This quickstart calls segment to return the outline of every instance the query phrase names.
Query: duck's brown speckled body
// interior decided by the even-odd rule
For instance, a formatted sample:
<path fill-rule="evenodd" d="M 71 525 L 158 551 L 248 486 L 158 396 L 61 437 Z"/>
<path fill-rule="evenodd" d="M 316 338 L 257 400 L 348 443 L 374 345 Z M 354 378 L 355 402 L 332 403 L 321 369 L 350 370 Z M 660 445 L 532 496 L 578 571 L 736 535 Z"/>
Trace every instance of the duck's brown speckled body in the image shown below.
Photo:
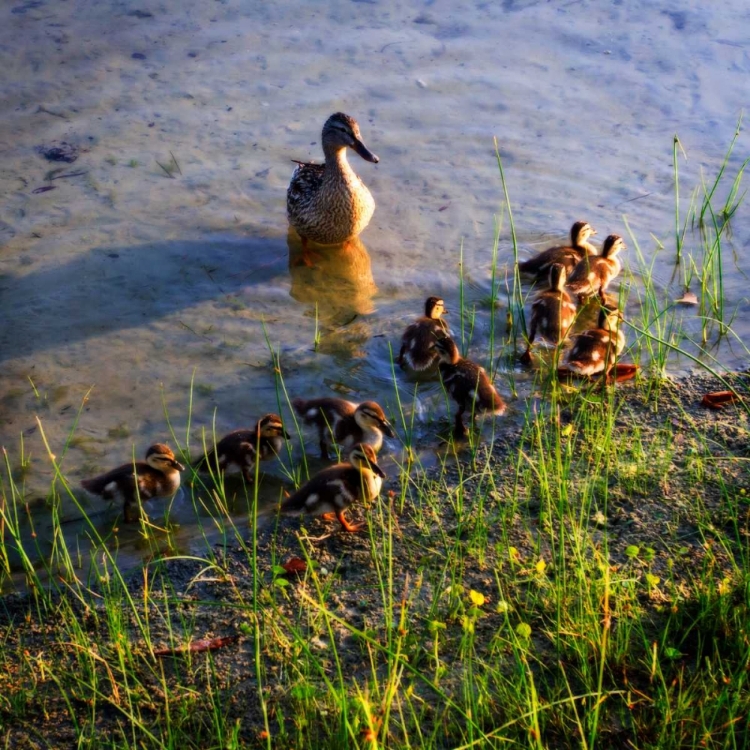
<path fill-rule="evenodd" d="M 537 334 L 553 345 L 557 345 L 564 341 L 575 319 L 576 307 L 569 295 L 565 290 L 566 272 L 563 264 L 554 264 L 550 267 L 549 276 L 549 287 L 537 294 L 532 305 L 528 345 L 524 357 L 529 357 L 530 350 Z"/>
<path fill-rule="evenodd" d="M 287 193 L 287 210 L 289 221 L 305 243 L 309 241 L 325 245 L 342 243 L 360 234 L 367 227 L 375 208 L 375 201 L 367 188 L 348 163 L 347 148 L 352 148 L 365 160 L 375 163 L 380 159 L 369 151 L 362 140 L 358 124 L 354 118 L 342 113 L 335 113 L 328 118 L 322 131 L 322 143 L 326 162 L 321 165 L 298 162 L 298 166 L 293 175 Z"/>
<path fill-rule="evenodd" d="M 569 276 L 577 264 L 586 257 L 596 255 L 597 249 L 586 240 L 597 232 L 585 221 L 577 221 L 571 227 L 571 245 L 548 248 L 532 258 L 518 264 L 518 268 L 521 273 L 535 276 L 537 280 L 542 281 L 548 277 L 550 266 L 556 263 L 563 265 Z"/>
<path fill-rule="evenodd" d="M 605 293 L 608 286 L 615 277 L 620 273 L 621 267 L 617 254 L 626 248 L 622 238 L 616 235 L 609 235 L 604 242 L 600 255 L 585 258 L 576 266 L 567 283 L 569 289 L 578 296 L 581 301 L 598 294 L 603 305 L 605 302 Z"/>
<path fill-rule="evenodd" d="M 566 355 L 564 368 L 575 374 L 588 377 L 601 373 L 608 374 L 615 364 L 625 345 L 625 336 L 621 329 L 622 313 L 617 309 L 611 310 L 603 306 L 600 311 L 597 327 L 586 331 L 576 337 L 573 345 Z"/>
<path fill-rule="evenodd" d="M 341 446 L 344 451 L 349 451 L 355 445 L 362 443 L 368 444 L 377 452 L 381 448 L 384 434 L 390 437 L 396 436 L 382 409 L 376 402 L 368 401 L 358 404 L 342 399 L 330 397 L 306 400 L 298 398 L 292 400 L 293 408 L 306 424 L 317 427 L 322 458 L 327 459 L 333 442 Z"/>
<path fill-rule="evenodd" d="M 154 444 L 146 452 L 145 461 L 125 464 L 101 475 L 81 481 L 81 486 L 90 493 L 107 500 L 122 502 L 125 522 L 137 520 L 140 516 L 140 502 L 154 498 L 172 497 L 180 487 L 180 471 L 184 470 L 184 466 L 177 462 L 171 449 L 163 444 Z"/>
<path fill-rule="evenodd" d="M 258 421 L 253 429 L 240 429 L 230 432 L 221 439 L 213 450 L 208 452 L 200 461 L 198 468 L 222 473 L 240 470 L 247 482 L 253 482 L 255 477 L 255 467 L 258 460 L 263 461 L 275 458 L 283 448 L 285 441 L 290 439 L 279 416 L 275 414 L 267 414 Z"/>
<path fill-rule="evenodd" d="M 324 469 L 283 502 L 280 509 L 282 513 L 318 515 L 334 514 L 346 531 L 353 532 L 362 528 L 361 524 L 357 525 L 349 524 L 344 515 L 344 510 L 357 501 L 369 502 L 378 496 L 385 475 L 378 465 L 375 451 L 369 444 L 358 444 L 350 451 L 347 462 L 337 464 Z"/>
<path fill-rule="evenodd" d="M 463 420 L 463 414 L 468 411 L 473 418 L 482 414 L 491 414 L 499 417 L 505 412 L 506 404 L 493 386 L 484 368 L 467 359 L 461 357 L 457 346 L 451 338 L 445 337 L 436 340 L 436 347 L 440 356 L 440 372 L 441 378 L 448 392 L 459 406 L 455 418 L 455 435 L 462 436 L 466 430 Z"/>
<path fill-rule="evenodd" d="M 437 338 L 448 335 L 447 326 L 441 315 L 447 314 L 443 299 L 432 296 L 425 301 L 425 314 L 407 327 L 402 337 L 400 350 L 397 361 L 401 368 L 407 372 L 424 377 L 437 373 L 439 358 L 435 345 Z"/>

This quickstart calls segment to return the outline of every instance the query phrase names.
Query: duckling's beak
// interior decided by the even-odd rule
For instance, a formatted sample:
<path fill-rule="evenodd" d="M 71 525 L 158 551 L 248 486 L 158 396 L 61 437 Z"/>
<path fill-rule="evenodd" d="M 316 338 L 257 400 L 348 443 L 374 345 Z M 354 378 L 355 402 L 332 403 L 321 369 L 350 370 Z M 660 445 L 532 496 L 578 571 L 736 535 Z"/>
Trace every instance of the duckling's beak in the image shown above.
<path fill-rule="evenodd" d="M 173 458 L 170 462 L 171 466 L 179 471 L 183 471 L 185 470 L 185 466 L 180 463 L 174 459 Z"/>
<path fill-rule="evenodd" d="M 381 421 L 381 427 L 383 431 L 388 437 L 395 438 L 396 434 L 389 422 L 385 421 Z"/>
<path fill-rule="evenodd" d="M 374 463 L 368 462 L 371 470 L 376 474 L 382 478 L 386 478 L 385 472 L 380 468 L 378 464 Z"/>
<path fill-rule="evenodd" d="M 289 440 L 291 439 L 291 435 L 285 430 L 282 429 L 282 434 L 285 440 Z"/>
<path fill-rule="evenodd" d="M 374 163 L 379 163 L 379 158 L 369 150 L 361 140 L 355 138 L 353 145 L 354 150 L 365 160 Z"/>

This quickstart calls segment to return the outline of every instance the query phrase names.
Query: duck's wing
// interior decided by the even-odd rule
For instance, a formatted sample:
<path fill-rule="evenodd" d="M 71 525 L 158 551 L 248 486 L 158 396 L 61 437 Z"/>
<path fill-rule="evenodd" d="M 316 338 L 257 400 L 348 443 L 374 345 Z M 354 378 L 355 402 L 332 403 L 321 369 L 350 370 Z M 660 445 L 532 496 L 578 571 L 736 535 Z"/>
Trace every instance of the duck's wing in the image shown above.
<path fill-rule="evenodd" d="M 115 495 L 119 486 L 125 485 L 129 487 L 135 487 L 134 466 L 132 463 L 123 465 L 91 479 L 85 479 L 81 481 L 81 485 L 84 489 L 93 494 L 98 495 L 107 499 L 112 499 Z M 135 469 L 140 473 L 144 472 L 144 467 L 151 468 L 147 465 L 139 462 L 135 464 Z"/>
<path fill-rule="evenodd" d="M 343 492 L 342 488 L 348 485 L 351 480 L 352 472 L 359 474 L 350 464 L 338 464 L 325 468 L 282 502 L 279 510 L 283 513 L 296 514 L 305 513 L 316 515 L 338 509 L 339 504 L 335 500 Z M 344 501 L 340 507 L 346 507 L 349 503 Z"/>
<path fill-rule="evenodd" d="M 301 162 L 293 160 L 298 165 L 294 171 L 287 192 L 287 202 L 290 210 L 295 206 L 307 201 L 320 187 L 323 177 L 325 165 L 312 163 Z"/>

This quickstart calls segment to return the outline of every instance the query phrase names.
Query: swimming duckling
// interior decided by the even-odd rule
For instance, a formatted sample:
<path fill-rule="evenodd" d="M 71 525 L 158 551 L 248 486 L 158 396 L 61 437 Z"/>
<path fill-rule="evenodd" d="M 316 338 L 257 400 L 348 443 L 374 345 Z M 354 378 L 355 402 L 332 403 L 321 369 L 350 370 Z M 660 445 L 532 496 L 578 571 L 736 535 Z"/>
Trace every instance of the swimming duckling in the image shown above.
<path fill-rule="evenodd" d="M 381 407 L 376 402 L 367 401 L 358 405 L 347 400 L 330 397 L 307 400 L 297 398 L 292 400 L 292 406 L 306 424 L 317 427 L 320 441 L 321 459 L 329 459 L 329 450 L 334 442 L 342 446 L 345 451 L 360 443 L 371 445 L 376 452 L 380 450 L 383 440 L 383 432 L 389 437 L 396 436 Z"/>
<path fill-rule="evenodd" d="M 621 270 L 621 263 L 617 257 L 618 253 L 627 247 L 620 236 L 612 234 L 607 237 L 602 248 L 600 255 L 585 258 L 576 266 L 567 283 L 569 289 L 577 295 L 580 302 L 597 294 L 603 305 L 605 302 L 605 293 L 608 286 Z"/>
<path fill-rule="evenodd" d="M 567 275 L 565 268 L 562 264 L 555 263 L 550 266 L 549 275 L 549 288 L 538 293 L 535 298 L 532 306 L 529 337 L 526 351 L 522 356 L 522 360 L 529 361 L 531 347 L 538 331 L 542 337 L 552 344 L 557 345 L 564 341 L 576 315 L 576 308 L 569 295 L 564 289 Z"/>
<path fill-rule="evenodd" d="M 625 337 L 620 325 L 623 319 L 622 314 L 619 309 L 610 309 L 603 306 L 600 311 L 598 320 L 597 328 L 588 330 L 577 336 L 572 347 L 568 352 L 565 359 L 564 368 L 575 374 L 588 377 L 601 373 L 608 375 L 625 345 Z"/>
<path fill-rule="evenodd" d="M 124 517 L 126 522 L 138 520 L 140 513 L 140 502 L 147 499 L 170 497 L 176 493 L 180 485 L 180 471 L 184 470 L 184 466 L 176 461 L 174 454 L 170 448 L 163 444 L 154 444 L 147 450 L 144 462 L 127 463 L 95 478 L 83 480 L 80 485 L 86 490 L 107 500 L 123 501 Z"/>
<path fill-rule="evenodd" d="M 571 240 L 571 245 L 548 248 L 532 258 L 518 264 L 519 273 L 534 275 L 540 281 L 547 278 L 550 266 L 555 263 L 562 264 L 569 275 L 578 263 L 589 255 L 596 255 L 597 251 L 595 247 L 587 242 L 588 238 L 596 234 L 596 232 L 591 225 L 583 221 L 577 221 L 572 226 L 570 234 Z"/>
<path fill-rule="evenodd" d="M 400 350 L 397 361 L 402 369 L 421 374 L 427 374 L 437 369 L 439 358 L 435 346 L 437 336 L 443 337 L 448 333 L 447 326 L 441 316 L 447 314 L 443 299 L 431 295 L 425 302 L 425 314 L 407 327 L 403 335 Z"/>
<path fill-rule="evenodd" d="M 349 524 L 344 515 L 344 510 L 358 500 L 368 502 L 376 498 L 380 491 L 385 473 L 378 465 L 375 451 L 371 445 L 363 443 L 357 445 L 350 451 L 347 462 L 341 463 L 325 468 L 289 497 L 283 501 L 280 509 L 282 513 L 305 513 L 316 516 L 335 517 L 347 532 L 355 532 L 361 529 L 365 524 Z"/>
<path fill-rule="evenodd" d="M 463 436 L 466 431 L 462 416 L 467 410 L 472 414 L 472 418 L 480 414 L 487 413 L 500 416 L 505 412 L 506 404 L 493 386 L 484 368 L 460 356 L 457 344 L 449 337 L 437 338 L 435 345 L 440 357 L 439 369 L 442 381 L 449 393 L 459 406 L 455 418 L 455 436 Z"/>
<path fill-rule="evenodd" d="M 360 234 L 367 227 L 375 208 L 374 199 L 365 185 L 352 169 L 347 160 L 347 148 L 351 148 L 366 161 L 378 164 L 379 158 L 367 149 L 362 139 L 359 126 L 355 119 L 343 113 L 335 113 L 328 118 L 322 130 L 322 144 L 325 157 L 325 164 L 298 163 L 287 191 L 287 211 L 289 221 L 303 240 L 303 248 L 308 240 L 321 244 L 339 244 Z"/>
<path fill-rule="evenodd" d="M 255 476 L 255 468 L 257 457 L 262 461 L 274 458 L 281 452 L 285 440 L 289 440 L 290 436 L 284 429 L 281 419 L 278 415 L 271 413 L 260 418 L 252 430 L 242 429 L 234 430 L 222 438 L 213 450 L 208 452 L 200 461 L 196 468 L 224 473 L 233 469 L 240 470 L 248 483 L 254 482 Z"/>

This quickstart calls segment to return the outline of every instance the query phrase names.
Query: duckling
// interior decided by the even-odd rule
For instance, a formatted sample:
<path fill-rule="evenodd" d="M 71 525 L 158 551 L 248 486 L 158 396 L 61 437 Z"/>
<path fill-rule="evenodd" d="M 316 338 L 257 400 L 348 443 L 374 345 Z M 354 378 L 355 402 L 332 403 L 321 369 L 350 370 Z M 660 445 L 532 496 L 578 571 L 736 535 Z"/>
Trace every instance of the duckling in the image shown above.
<path fill-rule="evenodd" d="M 147 499 L 170 497 L 176 493 L 180 485 L 180 471 L 184 470 L 184 466 L 176 461 L 173 451 L 166 445 L 157 443 L 148 448 L 144 462 L 127 463 L 99 476 L 81 481 L 81 486 L 86 490 L 107 500 L 123 501 L 124 517 L 126 522 L 138 520 L 140 513 L 140 502 Z"/>
<path fill-rule="evenodd" d="M 576 308 L 569 295 L 564 289 L 567 275 L 564 265 L 555 262 L 549 269 L 549 287 L 537 294 L 532 305 L 529 339 L 526 351 L 522 357 L 523 361 L 530 361 L 530 351 L 538 329 L 540 335 L 552 344 L 557 345 L 564 341 L 576 315 Z"/>
<path fill-rule="evenodd" d="M 576 267 L 568 279 L 567 285 L 571 291 L 578 295 L 579 303 L 597 294 L 604 305 L 605 301 L 605 292 L 612 280 L 619 274 L 622 265 L 616 255 L 627 247 L 620 236 L 612 234 L 607 237 L 602 248 L 601 254 L 584 258 Z"/>
<path fill-rule="evenodd" d="M 344 510 L 358 500 L 368 502 L 376 498 L 380 491 L 385 474 L 378 464 L 374 448 L 366 443 L 358 444 L 350 451 L 347 462 L 335 464 L 322 470 L 281 504 L 281 513 L 321 515 L 327 518 L 336 517 L 347 532 L 355 532 L 360 530 L 365 524 L 350 524 L 344 516 Z"/>
<path fill-rule="evenodd" d="M 435 341 L 438 336 L 442 337 L 448 334 L 447 326 L 441 316 L 447 314 L 443 299 L 431 295 L 425 302 L 425 314 L 407 327 L 402 337 L 401 346 L 397 361 L 402 369 L 421 374 L 428 374 L 437 369 L 439 357 L 435 347 Z"/>
<path fill-rule="evenodd" d="M 308 240 L 324 245 L 341 243 L 360 234 L 367 227 L 375 208 L 375 201 L 365 185 L 348 164 L 347 157 L 347 146 L 368 162 L 378 163 L 378 157 L 367 149 L 362 139 L 358 123 L 354 118 L 339 112 L 330 116 L 324 125 L 322 133 L 322 145 L 326 159 L 323 165 L 299 162 L 293 174 L 287 193 L 287 212 L 290 223 L 302 238 L 304 248 Z"/>
<path fill-rule="evenodd" d="M 588 238 L 596 234 L 596 232 L 591 225 L 583 221 L 578 221 L 573 224 L 570 232 L 571 246 L 559 246 L 546 249 L 536 256 L 518 264 L 519 272 L 535 276 L 540 281 L 548 277 L 550 264 L 559 263 L 565 267 L 566 272 L 570 274 L 578 263 L 589 255 L 596 255 L 596 248 L 587 242 Z"/>
<path fill-rule="evenodd" d="M 440 358 L 439 368 L 442 381 L 450 394 L 459 406 L 455 418 L 455 427 L 454 434 L 459 437 L 467 433 L 462 418 L 465 411 L 469 410 L 473 417 L 480 414 L 487 413 L 497 416 L 503 415 L 507 406 L 492 384 L 484 368 L 460 356 L 458 348 L 451 337 L 437 338 L 435 345 Z"/>
<path fill-rule="evenodd" d="M 573 345 L 566 355 L 564 369 L 578 375 L 588 377 L 602 372 L 607 376 L 625 346 L 625 336 L 620 326 L 623 316 L 619 309 L 610 309 L 604 306 L 600 310 L 597 327 L 586 331 L 576 337 Z"/>
<path fill-rule="evenodd" d="M 277 414 L 270 413 L 264 416 L 257 422 L 252 430 L 244 429 L 234 430 L 222 438 L 213 450 L 208 452 L 200 461 L 197 468 L 214 471 L 218 468 L 222 474 L 230 469 L 241 470 L 247 483 L 253 483 L 255 476 L 255 466 L 258 459 L 262 461 L 271 459 L 277 456 L 290 436 L 284 429 L 281 419 Z"/>
<path fill-rule="evenodd" d="M 347 451 L 359 443 L 369 444 L 376 452 L 381 449 L 384 433 L 389 437 L 396 436 L 381 407 L 376 402 L 367 401 L 358 405 L 347 400 L 331 397 L 307 400 L 298 398 L 292 399 L 292 406 L 306 424 L 317 426 L 320 442 L 321 458 L 328 460 L 330 447 L 334 441 Z"/>

